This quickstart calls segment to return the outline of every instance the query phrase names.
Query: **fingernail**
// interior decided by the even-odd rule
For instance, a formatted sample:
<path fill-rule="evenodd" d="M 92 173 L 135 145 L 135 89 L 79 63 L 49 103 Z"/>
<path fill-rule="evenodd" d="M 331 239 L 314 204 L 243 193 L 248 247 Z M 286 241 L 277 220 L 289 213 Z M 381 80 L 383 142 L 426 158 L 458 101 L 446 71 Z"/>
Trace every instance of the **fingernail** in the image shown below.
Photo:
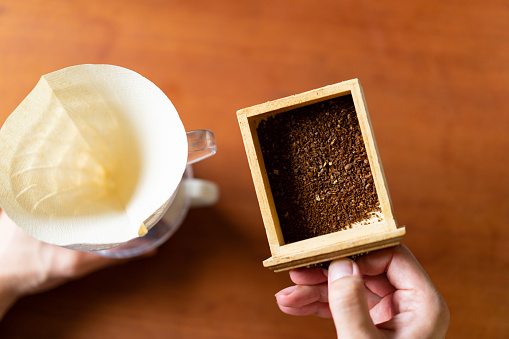
<path fill-rule="evenodd" d="M 296 287 L 297 286 L 290 286 L 280 291 L 275 295 L 276 297 L 282 295 L 287 296 L 291 294 L 295 291 Z"/>
<path fill-rule="evenodd" d="M 344 277 L 351 276 L 353 275 L 353 262 L 349 259 L 338 259 L 340 260 L 333 261 L 329 267 L 329 271 L 328 275 L 331 282 Z"/>

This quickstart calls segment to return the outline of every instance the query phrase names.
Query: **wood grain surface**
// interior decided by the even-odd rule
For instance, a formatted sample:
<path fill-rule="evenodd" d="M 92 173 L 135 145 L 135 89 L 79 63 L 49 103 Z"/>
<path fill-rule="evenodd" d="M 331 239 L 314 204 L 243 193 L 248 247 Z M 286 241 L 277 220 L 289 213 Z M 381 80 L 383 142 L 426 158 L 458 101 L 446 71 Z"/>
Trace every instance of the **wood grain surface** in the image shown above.
<path fill-rule="evenodd" d="M 261 265 L 270 254 L 235 113 L 238 109 L 356 77 L 362 83 L 394 207 L 395 218 L 408 230 L 403 242 L 413 251 L 447 301 L 452 315 L 448 338 L 507 338 L 509 334 L 509 150 L 509 7 L 506 1 L 386 1 L 280 0 L 262 1 L 84 0 L 70 1 L 0 0 L 0 125 L 36 84 L 41 75 L 71 65 L 86 63 L 106 63 L 127 67 L 149 78 L 170 97 L 187 129 L 210 128 L 217 134 L 218 154 L 194 166 L 196 176 L 218 182 L 222 196 L 217 206 L 191 211 L 178 232 L 161 247 L 157 255 L 110 268 L 40 295 L 25 297 L 12 308 L 0 324 L 0 338 L 335 338 L 332 320 L 311 317 L 297 318 L 280 313 L 273 294 L 291 284 L 287 273 L 274 273 Z"/>

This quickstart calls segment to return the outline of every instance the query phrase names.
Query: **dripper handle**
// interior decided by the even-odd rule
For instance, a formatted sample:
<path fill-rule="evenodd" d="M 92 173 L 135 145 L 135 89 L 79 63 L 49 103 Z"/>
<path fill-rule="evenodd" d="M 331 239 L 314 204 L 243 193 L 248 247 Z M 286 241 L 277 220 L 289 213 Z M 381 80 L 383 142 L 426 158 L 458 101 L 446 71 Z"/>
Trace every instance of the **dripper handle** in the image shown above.
<path fill-rule="evenodd" d="M 188 155 L 187 166 L 197 162 L 209 157 L 215 154 L 217 149 L 215 136 L 213 132 L 207 129 L 201 129 L 197 130 L 194 130 L 187 132 L 188 150 Z"/>
<path fill-rule="evenodd" d="M 195 208 L 204 207 L 214 205 L 218 201 L 219 197 L 219 190 L 218 185 L 211 181 L 195 178 L 192 178 L 183 180 L 183 186 L 187 195 L 189 199 L 190 207 Z"/>

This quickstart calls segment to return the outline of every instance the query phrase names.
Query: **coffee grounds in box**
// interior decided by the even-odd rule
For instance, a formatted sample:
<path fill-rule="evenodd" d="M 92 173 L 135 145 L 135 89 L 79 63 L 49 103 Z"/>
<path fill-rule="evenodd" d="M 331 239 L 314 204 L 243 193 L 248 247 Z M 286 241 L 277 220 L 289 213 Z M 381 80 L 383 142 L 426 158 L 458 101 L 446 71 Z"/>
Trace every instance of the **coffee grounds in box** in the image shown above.
<path fill-rule="evenodd" d="M 357 116 L 351 94 L 309 105 L 271 116 L 258 124 L 257 131 L 265 166 L 285 243 L 290 243 L 349 228 L 353 224 L 369 218 L 374 213 L 380 211 L 379 203 Z"/>

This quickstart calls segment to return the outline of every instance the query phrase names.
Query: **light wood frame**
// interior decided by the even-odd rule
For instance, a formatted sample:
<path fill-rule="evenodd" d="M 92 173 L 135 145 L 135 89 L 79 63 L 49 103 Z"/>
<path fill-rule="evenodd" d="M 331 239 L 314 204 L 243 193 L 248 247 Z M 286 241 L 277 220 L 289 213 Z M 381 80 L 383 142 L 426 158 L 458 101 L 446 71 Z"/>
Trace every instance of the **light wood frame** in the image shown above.
<path fill-rule="evenodd" d="M 397 245 L 405 233 L 405 227 L 398 227 L 393 215 L 392 205 L 367 109 L 363 92 L 358 80 L 354 79 L 243 109 L 236 111 L 251 171 L 272 256 L 263 262 L 264 266 L 272 269 L 277 272 L 305 266 L 309 266 L 339 258 Z M 256 129 L 260 121 L 274 115 L 308 105 L 349 94 L 352 96 L 380 204 L 382 221 L 348 229 L 291 243 L 285 244 L 265 167 Z"/>

